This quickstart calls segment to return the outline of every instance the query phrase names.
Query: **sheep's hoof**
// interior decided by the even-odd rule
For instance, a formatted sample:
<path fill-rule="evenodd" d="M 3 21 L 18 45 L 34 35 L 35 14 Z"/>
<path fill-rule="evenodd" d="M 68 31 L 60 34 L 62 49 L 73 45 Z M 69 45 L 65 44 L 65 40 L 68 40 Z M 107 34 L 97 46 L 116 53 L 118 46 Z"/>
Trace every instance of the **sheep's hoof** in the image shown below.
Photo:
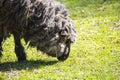
<path fill-rule="evenodd" d="M 27 61 L 26 58 L 27 57 L 19 57 L 18 60 L 18 62 L 22 62 Z"/>
<path fill-rule="evenodd" d="M 25 59 L 20 59 L 22 60 L 18 60 L 18 62 L 23 62 L 28 60 Z"/>

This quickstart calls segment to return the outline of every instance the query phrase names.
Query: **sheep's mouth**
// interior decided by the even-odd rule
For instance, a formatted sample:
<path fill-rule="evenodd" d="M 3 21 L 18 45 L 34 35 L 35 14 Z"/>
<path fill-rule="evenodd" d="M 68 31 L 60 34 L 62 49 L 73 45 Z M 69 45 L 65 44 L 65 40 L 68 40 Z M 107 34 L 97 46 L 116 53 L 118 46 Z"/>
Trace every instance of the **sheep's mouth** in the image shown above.
<path fill-rule="evenodd" d="M 60 56 L 56 58 L 60 61 L 63 61 L 67 59 L 69 57 L 70 49 L 70 44 L 68 44 L 65 48 L 63 54 Z"/>
<path fill-rule="evenodd" d="M 62 51 L 61 49 L 61 51 L 57 48 L 54 49 L 49 52 L 46 52 L 46 54 L 53 57 L 58 57 L 56 58 L 60 61 L 63 61 L 67 59 L 69 57 L 70 49 L 70 45 L 66 45 Z M 58 51 L 57 52 L 57 50 L 58 50 Z"/>
<path fill-rule="evenodd" d="M 46 49 L 45 53 L 50 56 L 54 57 L 58 57 L 56 58 L 60 61 L 63 61 L 67 59 L 69 57 L 70 49 L 70 43 L 71 45 L 70 41 L 68 41 L 64 44 L 60 43 L 58 45 L 52 46 L 47 49 Z"/>

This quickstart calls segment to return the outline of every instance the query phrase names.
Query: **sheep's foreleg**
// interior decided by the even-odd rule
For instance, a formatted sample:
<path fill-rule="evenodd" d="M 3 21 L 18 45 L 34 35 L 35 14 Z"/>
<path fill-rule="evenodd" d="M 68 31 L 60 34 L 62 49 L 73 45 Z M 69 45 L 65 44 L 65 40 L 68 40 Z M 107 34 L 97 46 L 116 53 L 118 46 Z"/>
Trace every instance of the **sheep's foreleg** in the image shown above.
<path fill-rule="evenodd" d="M 25 53 L 24 48 L 21 43 L 21 42 L 20 38 L 21 40 L 20 35 L 14 35 L 15 47 L 15 52 L 18 59 L 18 61 L 25 61 L 26 59 L 26 54 Z"/>

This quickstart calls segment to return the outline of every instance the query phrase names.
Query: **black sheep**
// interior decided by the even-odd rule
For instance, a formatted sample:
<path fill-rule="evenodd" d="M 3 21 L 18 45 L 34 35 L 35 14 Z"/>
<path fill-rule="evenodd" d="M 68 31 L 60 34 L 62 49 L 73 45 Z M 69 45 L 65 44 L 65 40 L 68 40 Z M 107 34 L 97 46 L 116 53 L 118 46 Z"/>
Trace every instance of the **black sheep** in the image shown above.
<path fill-rule="evenodd" d="M 15 49 L 16 56 L 18 57 L 18 61 L 21 61 L 26 60 L 26 55 L 24 49 L 24 48 L 21 43 L 21 38 L 25 38 L 24 39 L 27 44 L 29 41 L 29 45 L 33 47 L 36 47 L 38 51 L 39 50 L 45 53 L 50 56 L 59 58 L 57 59 L 61 61 L 62 61 L 67 59 L 69 55 L 70 49 L 70 44 L 74 42 L 77 36 L 76 31 L 74 28 L 74 25 L 72 21 L 69 17 L 68 15 L 68 11 L 64 5 L 56 1 L 52 0 L 0 0 L 0 57 L 2 54 L 2 41 L 6 39 L 11 34 L 13 34 L 14 37 Z"/>

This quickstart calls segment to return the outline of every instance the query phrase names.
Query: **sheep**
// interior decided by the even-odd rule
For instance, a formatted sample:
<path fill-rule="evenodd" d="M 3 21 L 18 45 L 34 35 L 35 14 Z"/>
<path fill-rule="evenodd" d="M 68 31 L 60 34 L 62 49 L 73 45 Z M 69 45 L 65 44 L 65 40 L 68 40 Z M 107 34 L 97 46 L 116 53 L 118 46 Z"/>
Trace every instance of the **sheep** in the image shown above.
<path fill-rule="evenodd" d="M 12 34 L 14 38 L 15 48 L 15 53 L 17 57 L 18 61 L 25 61 L 26 59 L 26 54 L 23 45 L 22 46 L 21 41 L 22 37 L 24 39 L 26 43 L 29 43 L 29 46 L 34 47 L 38 50 L 43 52 L 50 56 L 55 57 L 60 61 L 62 61 L 66 60 L 69 56 L 71 43 L 74 43 L 77 37 L 77 33 L 75 29 L 73 21 L 70 19 L 68 11 L 64 5 L 57 1 L 53 0 L 0 0 L 0 56 L 2 56 L 2 42 L 4 41 Z"/>

